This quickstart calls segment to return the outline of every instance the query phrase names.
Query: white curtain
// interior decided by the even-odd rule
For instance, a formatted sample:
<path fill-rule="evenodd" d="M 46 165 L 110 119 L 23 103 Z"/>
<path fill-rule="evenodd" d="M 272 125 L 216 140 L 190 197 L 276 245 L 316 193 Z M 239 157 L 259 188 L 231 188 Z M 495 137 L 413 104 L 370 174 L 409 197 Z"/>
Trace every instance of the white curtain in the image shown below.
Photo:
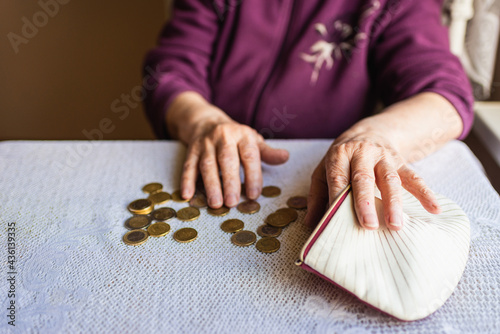
<path fill-rule="evenodd" d="M 444 18 L 446 23 L 450 28 L 450 43 L 451 49 L 460 59 L 472 83 L 476 100 L 482 100 L 486 99 L 490 96 L 497 54 L 497 50 L 500 28 L 500 0 L 446 0 L 444 10 Z"/>

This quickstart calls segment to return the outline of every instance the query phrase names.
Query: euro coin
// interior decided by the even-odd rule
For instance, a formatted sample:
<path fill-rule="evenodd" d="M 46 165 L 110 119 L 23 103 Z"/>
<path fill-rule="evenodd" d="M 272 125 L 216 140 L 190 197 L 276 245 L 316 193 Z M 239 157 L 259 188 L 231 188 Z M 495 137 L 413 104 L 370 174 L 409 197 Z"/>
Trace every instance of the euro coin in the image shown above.
<path fill-rule="evenodd" d="M 191 207 L 200 208 L 206 208 L 207 206 L 207 204 L 206 197 L 202 194 L 201 193 L 194 196 L 189 202 L 189 204 Z"/>
<path fill-rule="evenodd" d="M 280 244 L 279 240 L 273 237 L 264 237 L 259 240 L 256 244 L 256 248 L 261 252 L 266 253 L 273 253 L 279 250 L 280 246 Z"/>
<path fill-rule="evenodd" d="M 143 215 L 148 214 L 153 210 L 154 206 L 154 205 L 151 200 L 147 199 L 139 199 L 132 202 L 128 205 L 128 209 L 131 213 L 136 214 Z"/>
<path fill-rule="evenodd" d="M 160 183 L 152 183 L 145 185 L 142 189 L 142 191 L 146 193 L 151 194 L 161 191 L 163 189 L 163 185 Z"/>
<path fill-rule="evenodd" d="M 245 214 L 252 214 L 258 212 L 260 209 L 260 204 L 257 202 L 252 200 L 248 200 L 241 203 L 237 206 L 238 211 Z"/>
<path fill-rule="evenodd" d="M 207 208 L 207 212 L 211 215 L 216 216 L 224 216 L 228 214 L 230 210 L 228 207 L 224 206 L 220 207 L 222 208 L 215 209 L 211 208 Z"/>
<path fill-rule="evenodd" d="M 192 228 L 184 228 L 177 230 L 174 234 L 174 239 L 179 242 L 182 243 L 187 243 L 193 241 L 197 238 L 197 234 L 198 235 L 196 230 Z"/>
<path fill-rule="evenodd" d="M 245 230 L 241 230 L 243 231 L 236 232 L 231 238 L 231 242 L 236 245 L 242 247 L 249 246 L 256 242 L 256 237 L 255 233 Z"/>
<path fill-rule="evenodd" d="M 191 221 L 195 220 L 200 216 L 200 212 L 198 208 L 192 207 L 187 207 L 177 211 L 177 217 L 179 220 L 186 221 Z"/>
<path fill-rule="evenodd" d="M 179 190 L 177 190 L 171 194 L 173 195 L 171 196 L 173 201 L 181 203 L 184 203 L 189 201 L 189 199 L 184 199 L 181 194 L 181 191 Z"/>
<path fill-rule="evenodd" d="M 291 208 L 299 210 L 306 209 L 307 207 L 307 198 L 302 196 L 296 196 L 289 198 L 287 202 L 287 205 Z"/>
<path fill-rule="evenodd" d="M 152 193 L 148 198 L 156 205 L 159 205 L 167 203 L 171 198 L 171 196 L 169 193 L 163 192 Z"/>
<path fill-rule="evenodd" d="M 284 215 L 289 219 L 290 223 L 296 221 L 298 217 L 298 214 L 296 210 L 291 208 L 281 208 L 276 211 L 276 213 L 283 215 Z"/>
<path fill-rule="evenodd" d="M 125 244 L 132 245 L 138 245 L 142 244 L 147 241 L 148 237 L 148 233 L 144 230 L 139 229 L 137 230 L 133 230 L 128 232 L 123 236 L 123 240 Z"/>
<path fill-rule="evenodd" d="M 262 195 L 265 197 L 278 197 L 281 193 L 281 189 L 275 186 L 267 186 L 262 189 Z"/>
<path fill-rule="evenodd" d="M 291 222 L 287 216 L 276 212 L 271 214 L 266 218 L 265 223 L 272 226 L 281 228 L 285 227 L 291 223 Z"/>
<path fill-rule="evenodd" d="M 125 227 L 130 230 L 134 230 L 139 229 L 146 227 L 151 224 L 151 219 L 149 216 L 145 215 L 136 215 L 134 216 L 129 218 L 125 223 Z"/>
<path fill-rule="evenodd" d="M 234 233 L 239 231 L 243 229 L 244 227 L 244 222 L 238 219 L 230 219 L 225 221 L 220 226 L 223 231 L 229 233 Z"/>
<path fill-rule="evenodd" d="M 157 221 L 167 221 L 175 217 L 176 217 L 176 213 L 174 209 L 170 208 L 166 207 L 168 208 L 161 208 L 154 210 L 151 214 L 152 219 L 153 219 Z"/>
<path fill-rule="evenodd" d="M 282 229 L 278 227 L 271 226 L 267 224 L 266 224 L 259 226 L 257 229 L 257 234 L 262 237 L 277 237 L 281 235 Z"/>
<path fill-rule="evenodd" d="M 147 230 L 150 236 L 155 237 L 160 237 L 165 235 L 169 233 L 170 231 L 170 225 L 164 222 L 158 222 L 149 226 Z"/>

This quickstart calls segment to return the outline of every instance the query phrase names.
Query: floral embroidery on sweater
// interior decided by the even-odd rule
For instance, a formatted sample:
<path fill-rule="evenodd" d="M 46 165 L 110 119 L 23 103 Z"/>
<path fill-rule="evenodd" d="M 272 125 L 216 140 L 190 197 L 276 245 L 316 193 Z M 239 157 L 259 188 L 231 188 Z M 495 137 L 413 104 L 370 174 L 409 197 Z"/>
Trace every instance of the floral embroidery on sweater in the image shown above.
<path fill-rule="evenodd" d="M 333 22 L 333 30 L 330 34 L 340 34 L 340 42 L 336 43 L 326 41 L 329 34 L 327 27 L 324 23 L 318 23 L 314 24 L 314 29 L 322 37 L 309 48 L 310 53 L 301 53 L 299 57 L 308 63 L 313 64 L 313 68 L 310 83 L 315 86 L 319 76 L 319 72 L 323 68 L 323 64 L 328 71 L 332 68 L 336 60 L 340 60 L 343 56 L 346 57 L 351 54 L 352 49 L 356 47 L 360 40 L 367 40 L 367 34 L 349 24 L 339 19 Z M 379 0 L 373 0 L 363 11 L 360 17 L 360 21 L 358 27 L 369 17 L 375 14 L 381 5 Z"/>

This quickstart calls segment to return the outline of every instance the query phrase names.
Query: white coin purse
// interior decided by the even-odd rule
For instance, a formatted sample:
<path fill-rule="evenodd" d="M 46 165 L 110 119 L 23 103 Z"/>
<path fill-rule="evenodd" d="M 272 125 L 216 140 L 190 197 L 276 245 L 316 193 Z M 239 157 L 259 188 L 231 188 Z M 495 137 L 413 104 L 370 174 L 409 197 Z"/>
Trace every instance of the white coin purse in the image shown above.
<path fill-rule="evenodd" d="M 341 287 L 354 295 L 364 302 L 400 320 L 411 321 L 426 317 L 441 307 L 450 296 L 457 285 L 464 271 L 468 256 L 470 244 L 470 223 L 465 214 L 457 204 L 442 196 L 437 196 L 443 213 L 437 215 L 429 214 L 412 194 L 403 191 L 403 212 L 404 228 L 398 232 L 390 231 L 381 222 L 381 227 L 375 231 L 364 230 L 360 225 L 355 214 L 352 191 L 349 186 L 337 199 L 328 210 L 302 249 L 297 265 Z M 380 221 L 383 222 L 381 199 L 375 198 Z"/>

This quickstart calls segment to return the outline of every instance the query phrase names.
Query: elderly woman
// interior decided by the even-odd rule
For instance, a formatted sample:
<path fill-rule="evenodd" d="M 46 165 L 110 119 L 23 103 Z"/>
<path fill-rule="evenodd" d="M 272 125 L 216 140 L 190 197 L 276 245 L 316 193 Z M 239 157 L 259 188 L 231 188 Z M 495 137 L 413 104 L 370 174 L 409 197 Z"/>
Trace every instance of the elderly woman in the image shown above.
<path fill-rule="evenodd" d="M 466 137 L 473 120 L 473 100 L 469 83 L 459 61 L 449 51 L 447 30 L 441 23 L 441 2 L 437 0 L 273 0 L 177 0 L 172 21 L 165 27 L 157 47 L 147 55 L 146 66 L 160 73 L 156 87 L 146 98 L 146 110 L 158 137 L 180 139 L 188 148 L 181 181 L 182 197 L 193 197 L 198 173 L 203 178 L 209 206 L 217 208 L 223 205 L 233 207 L 238 203 L 240 194 L 240 164 L 244 169 L 246 196 L 251 199 L 259 198 L 262 187 L 261 162 L 278 165 L 287 161 L 288 151 L 268 147 L 263 138 L 336 138 L 312 175 L 306 223 L 316 224 L 326 208 L 348 184 L 352 184 L 356 210 L 361 226 L 376 230 L 382 223 L 394 230 L 402 229 L 402 186 L 413 194 L 430 213 L 440 213 L 440 208 L 431 191 L 407 164 L 426 156 L 451 139 Z M 381 192 L 385 222 L 378 221 L 374 203 L 375 185 Z"/>

